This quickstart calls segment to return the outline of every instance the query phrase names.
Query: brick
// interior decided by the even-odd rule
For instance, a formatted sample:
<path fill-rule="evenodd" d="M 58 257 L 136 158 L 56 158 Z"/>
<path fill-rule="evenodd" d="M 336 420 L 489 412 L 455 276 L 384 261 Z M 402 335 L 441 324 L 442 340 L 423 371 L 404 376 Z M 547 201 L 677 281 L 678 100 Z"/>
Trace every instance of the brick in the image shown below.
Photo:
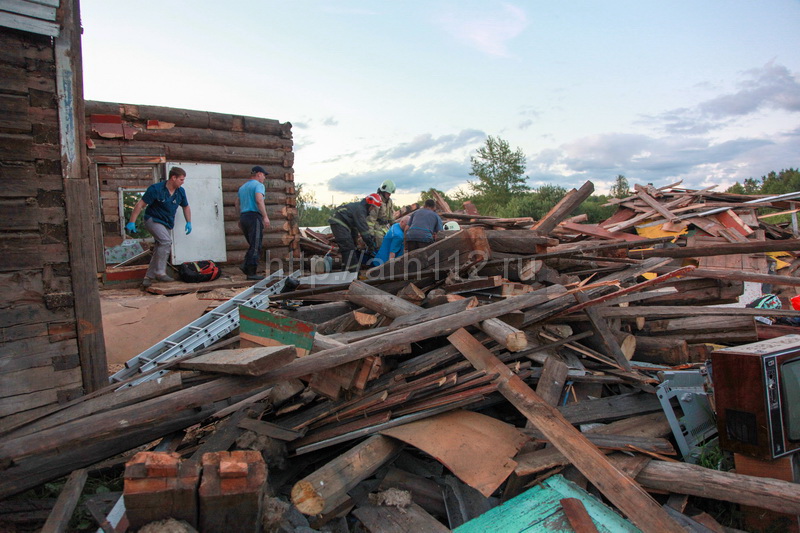
<path fill-rule="evenodd" d="M 185 521 L 194 527 L 197 526 L 198 507 L 197 490 L 200 477 L 200 466 L 196 461 L 182 460 L 178 454 L 173 452 L 139 452 L 126 465 L 124 480 L 124 495 L 127 515 L 131 528 L 135 529 L 153 521 L 166 519 L 170 517 Z"/>
<path fill-rule="evenodd" d="M 225 531 L 226 533 L 257 532 L 261 521 L 262 503 L 267 477 L 266 465 L 260 452 L 250 451 L 205 453 L 202 458 L 203 473 L 198 493 L 200 502 L 199 531 Z"/>

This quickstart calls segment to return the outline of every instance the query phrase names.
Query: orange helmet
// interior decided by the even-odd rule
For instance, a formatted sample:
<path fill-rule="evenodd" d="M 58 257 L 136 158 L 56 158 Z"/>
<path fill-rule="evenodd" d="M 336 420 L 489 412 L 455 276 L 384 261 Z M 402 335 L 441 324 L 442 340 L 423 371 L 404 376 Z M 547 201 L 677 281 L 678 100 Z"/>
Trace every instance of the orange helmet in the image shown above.
<path fill-rule="evenodd" d="M 365 199 L 367 204 L 369 205 L 373 205 L 377 207 L 381 207 L 383 202 L 382 203 L 382 199 L 378 193 L 373 193 L 365 197 Z"/>

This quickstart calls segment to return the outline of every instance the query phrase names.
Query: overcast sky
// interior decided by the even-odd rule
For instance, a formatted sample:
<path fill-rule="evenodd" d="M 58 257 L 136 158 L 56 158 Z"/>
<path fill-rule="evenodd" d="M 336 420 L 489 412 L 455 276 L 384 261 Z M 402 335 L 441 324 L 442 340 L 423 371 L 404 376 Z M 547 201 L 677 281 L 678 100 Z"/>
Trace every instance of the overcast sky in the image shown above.
<path fill-rule="evenodd" d="M 552 182 L 572 188 L 590 179 L 604 193 L 619 173 L 634 183 L 668 184 L 682 178 L 688 187 L 720 186 L 800 165 L 800 0 L 543 1 L 435 0 L 150 1 L 81 0 L 85 93 L 86 99 L 176 107 L 270 118 L 293 123 L 295 181 L 314 193 L 319 203 L 339 203 L 374 191 L 386 177 L 398 185 L 397 204 L 410 203 L 431 186 L 449 192 L 468 183 L 471 157 L 489 135 L 503 138 L 526 155 L 529 186 Z"/>

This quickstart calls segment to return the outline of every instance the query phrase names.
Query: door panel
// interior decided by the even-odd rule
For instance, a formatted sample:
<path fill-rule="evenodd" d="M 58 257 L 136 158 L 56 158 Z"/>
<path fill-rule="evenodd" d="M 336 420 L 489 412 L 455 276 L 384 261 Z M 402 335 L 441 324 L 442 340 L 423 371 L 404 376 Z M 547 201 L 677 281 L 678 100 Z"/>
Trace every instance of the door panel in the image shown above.
<path fill-rule="evenodd" d="M 172 262 L 175 266 L 187 261 L 208 260 L 223 262 L 227 261 L 223 215 L 223 200 L 221 182 L 221 165 L 211 164 L 168 162 L 166 166 L 167 172 L 175 165 L 184 169 L 187 175 L 183 186 L 186 192 L 192 215 L 193 232 L 186 236 L 184 231 L 185 221 L 182 209 L 178 209 L 175 219 L 175 226 L 173 234 Z"/>

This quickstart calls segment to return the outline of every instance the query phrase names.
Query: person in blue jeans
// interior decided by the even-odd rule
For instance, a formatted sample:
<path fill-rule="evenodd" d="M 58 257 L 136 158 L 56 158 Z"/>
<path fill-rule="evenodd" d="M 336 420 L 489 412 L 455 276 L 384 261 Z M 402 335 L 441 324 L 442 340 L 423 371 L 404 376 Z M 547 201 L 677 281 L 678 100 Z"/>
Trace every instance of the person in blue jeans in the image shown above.
<path fill-rule="evenodd" d="M 263 280 L 265 276 L 257 274 L 263 238 L 263 231 L 270 226 L 270 221 L 265 208 L 265 189 L 264 182 L 268 173 L 260 166 L 254 166 L 251 170 L 250 179 L 238 189 L 238 194 L 235 202 L 237 211 L 239 215 L 239 226 L 242 231 L 249 246 L 244 259 L 244 263 L 240 268 L 249 280 Z"/>
<path fill-rule="evenodd" d="M 390 260 L 403 255 L 404 249 L 404 242 L 405 232 L 408 226 L 410 216 L 404 216 L 396 223 L 391 226 L 389 230 L 384 236 L 380 247 L 372 263 L 373 266 L 378 266 Z"/>
<path fill-rule="evenodd" d="M 166 273 L 166 267 L 172 244 L 172 230 L 174 226 L 175 212 L 181 206 L 186 221 L 185 228 L 185 234 L 190 234 L 192 230 L 191 211 L 186 193 L 182 186 L 186 177 L 186 173 L 181 167 L 172 167 L 169 172 L 167 180 L 149 186 L 142 197 L 133 208 L 130 219 L 125 228 L 131 234 L 137 233 L 136 220 L 144 208 L 144 227 L 154 236 L 155 246 L 152 258 L 142 284 L 143 289 L 149 287 L 153 281 L 169 282 L 175 280 Z"/>

